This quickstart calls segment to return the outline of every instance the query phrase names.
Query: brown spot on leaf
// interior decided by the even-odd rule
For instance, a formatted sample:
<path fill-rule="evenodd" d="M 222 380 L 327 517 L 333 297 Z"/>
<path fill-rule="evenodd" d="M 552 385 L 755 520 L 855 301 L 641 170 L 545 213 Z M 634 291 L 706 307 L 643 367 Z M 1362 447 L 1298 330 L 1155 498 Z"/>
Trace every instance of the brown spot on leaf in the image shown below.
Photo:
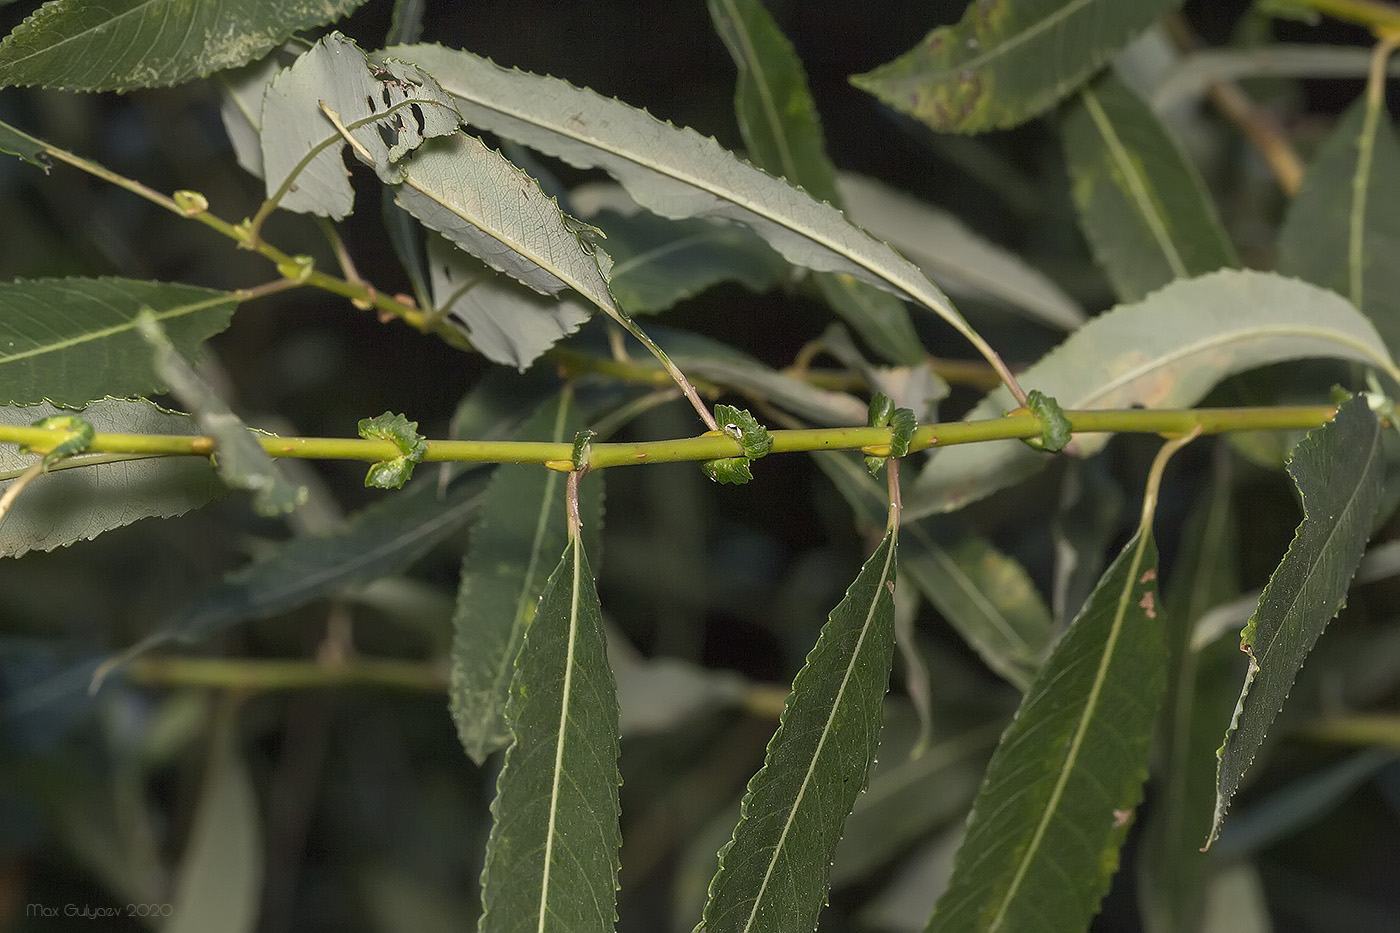
<path fill-rule="evenodd" d="M 1156 579 L 1157 573 L 1155 569 L 1147 569 L 1141 576 L 1139 580 L 1139 584 L 1146 584 Z"/>
<path fill-rule="evenodd" d="M 1154 593 L 1150 590 L 1145 592 L 1138 606 L 1143 609 L 1146 615 L 1150 619 L 1155 619 L 1156 615 Z"/>

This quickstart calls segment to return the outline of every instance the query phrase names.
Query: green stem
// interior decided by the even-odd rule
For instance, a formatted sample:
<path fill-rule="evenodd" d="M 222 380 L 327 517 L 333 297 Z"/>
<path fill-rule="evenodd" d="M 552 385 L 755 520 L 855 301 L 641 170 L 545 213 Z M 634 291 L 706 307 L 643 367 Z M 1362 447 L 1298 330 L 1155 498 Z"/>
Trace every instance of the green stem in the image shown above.
<path fill-rule="evenodd" d="M 1400 29 L 1400 6 L 1380 0 L 1292 0 L 1296 4 L 1335 18 L 1363 25 L 1373 30 L 1382 29 Z"/>
<path fill-rule="evenodd" d="M 1312 429 L 1331 419 L 1336 409 L 1330 406 L 1295 406 L 1291 407 L 1161 410 L 1139 409 L 1066 412 L 1075 433 L 1143 433 L 1182 437 L 1198 428 L 1203 435 L 1249 430 Z M 597 443 L 590 446 L 588 469 L 651 463 L 702 461 L 743 455 L 739 443 L 727 435 L 703 436 L 633 443 Z M 426 462 L 557 464 L 571 461 L 572 443 L 437 440 L 428 442 Z M 981 421 L 931 424 L 916 429 L 910 451 L 968 443 L 1040 436 L 1039 419 L 1028 413 Z M 274 457 L 379 461 L 398 457 L 401 451 L 390 441 L 338 438 L 256 436 L 257 442 Z M 774 453 L 889 448 L 889 428 L 842 427 L 772 431 Z M 210 455 L 216 450 L 213 438 L 197 436 L 97 433 L 86 450 L 89 454 L 162 455 Z M 67 437 L 66 430 L 0 425 L 0 442 L 25 445 L 41 453 Z"/>
<path fill-rule="evenodd" d="M 217 687 L 258 692 L 342 686 L 379 686 L 439 693 L 447 688 L 448 673 L 444 666 L 419 662 L 354 658 L 333 663 L 292 660 L 245 660 L 149 656 L 130 660 L 125 669 L 125 676 L 134 684 L 171 687 Z"/>

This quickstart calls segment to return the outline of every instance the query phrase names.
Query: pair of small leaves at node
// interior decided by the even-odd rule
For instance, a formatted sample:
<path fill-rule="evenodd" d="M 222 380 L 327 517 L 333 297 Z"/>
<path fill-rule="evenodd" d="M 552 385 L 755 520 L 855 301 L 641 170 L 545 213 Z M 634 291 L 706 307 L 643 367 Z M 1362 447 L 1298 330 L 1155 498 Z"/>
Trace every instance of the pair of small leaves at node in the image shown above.
<path fill-rule="evenodd" d="M 68 430 L 68 436 L 45 452 L 43 456 L 43 465 L 45 470 L 49 469 L 61 459 L 84 451 L 91 443 L 95 434 L 95 430 L 92 424 L 76 415 L 56 415 L 33 422 L 32 426 L 52 430 Z M 23 452 L 40 452 L 30 447 L 22 447 Z"/>
<path fill-rule="evenodd" d="M 427 439 L 417 432 L 418 423 L 409 421 L 404 415 L 386 412 L 379 416 L 361 420 L 358 425 L 359 436 L 363 439 L 392 441 L 402 454 L 390 460 L 376 462 L 370 468 L 365 480 L 365 486 L 386 489 L 400 489 L 411 476 L 416 465 L 423 460 L 427 451 Z"/>
<path fill-rule="evenodd" d="M 1064 449 L 1072 438 L 1072 425 L 1056 399 L 1038 390 L 1032 390 L 1028 393 L 1026 409 L 1038 419 L 1041 429 L 1040 437 L 1025 439 L 1025 443 L 1037 450 L 1049 453 L 1055 453 Z"/>
<path fill-rule="evenodd" d="M 721 427 L 720 431 L 706 433 L 712 435 L 722 433 L 739 442 L 744 455 L 740 457 L 718 459 L 702 462 L 702 469 L 711 480 L 723 484 L 742 485 L 753 479 L 749 463 L 766 455 L 771 449 L 773 441 L 771 435 L 748 410 L 721 404 L 715 406 L 715 418 Z"/>
<path fill-rule="evenodd" d="M 908 454 L 918 419 L 911 408 L 895 408 L 892 398 L 881 392 L 876 392 L 870 402 L 867 427 L 889 427 L 892 431 L 887 453 L 866 453 L 865 464 L 872 476 L 878 476 L 888 457 L 900 458 Z"/>

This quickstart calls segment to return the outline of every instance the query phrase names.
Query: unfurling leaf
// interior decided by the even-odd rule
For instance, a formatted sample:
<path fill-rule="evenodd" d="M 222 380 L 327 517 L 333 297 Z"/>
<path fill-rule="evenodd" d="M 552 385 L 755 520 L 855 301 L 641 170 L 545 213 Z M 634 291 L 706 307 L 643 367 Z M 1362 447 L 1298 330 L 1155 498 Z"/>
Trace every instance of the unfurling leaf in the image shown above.
<path fill-rule="evenodd" d="M 536 933 L 611 933 L 615 926 L 619 843 L 619 710 L 593 577 L 580 541 L 572 540 L 545 586 L 517 660 L 505 714 L 512 739 L 499 776 L 483 873 L 481 933 L 530 930 Z"/>
<path fill-rule="evenodd" d="M 702 923 L 705 933 L 780 933 L 814 929 L 828 892 L 830 866 L 846 819 L 863 787 L 877 749 L 894 642 L 893 597 L 897 556 L 897 528 L 892 526 L 831 615 L 795 681 L 762 768 L 750 782 L 732 840 L 721 849 Z"/>
<path fill-rule="evenodd" d="M 371 466 L 365 480 L 365 486 L 389 489 L 399 489 L 410 478 L 417 463 L 421 462 L 427 451 L 427 440 L 417 432 L 418 422 L 409 422 L 404 415 L 387 412 L 370 419 L 362 419 L 357 426 L 360 438 L 390 440 L 400 450 L 400 456 L 389 460 L 377 462 Z"/>
<path fill-rule="evenodd" d="M 1156 597 L 1156 549 L 1149 529 L 1142 529 L 1123 549 L 1038 673 L 992 758 L 974 805 L 949 884 L 927 926 L 927 933 L 1038 930 L 1079 931 L 1087 929 L 1109 884 L 1141 794 L 1157 710 L 1165 687 L 1165 622 Z"/>
<path fill-rule="evenodd" d="M 403 180 L 402 158 L 429 139 L 454 134 L 462 121 L 452 100 L 431 77 L 415 66 L 391 60 L 373 64 L 354 43 L 338 33 L 330 33 L 271 81 L 264 94 L 261 114 L 262 166 L 268 197 L 286 209 L 341 219 L 351 212 L 354 197 L 342 156 L 346 143 L 389 185 Z"/>
<path fill-rule="evenodd" d="M 1342 606 L 1381 502 L 1385 460 L 1382 449 L 1382 428 L 1361 396 L 1342 405 L 1333 421 L 1309 433 L 1293 452 L 1287 467 L 1302 497 L 1304 517 L 1285 556 L 1275 570 L 1241 636 L 1241 646 L 1249 656 L 1249 666 L 1235 713 L 1220 750 L 1216 805 L 1210 841 L 1218 836 L 1227 808 L 1285 700 L 1304 661 L 1329 622 Z"/>
<path fill-rule="evenodd" d="M 994 0 L 970 3 L 959 23 L 933 30 L 912 50 L 866 74 L 854 76 L 852 82 L 896 109 L 908 113 L 941 132 L 975 132 L 1017 125 L 1047 110 L 1097 70 L 1136 35 L 1178 4 L 1180 0 Z"/>
<path fill-rule="evenodd" d="M 1063 410 L 1055 399 L 1038 390 L 1031 390 L 1027 396 L 1027 408 L 1040 421 L 1041 431 L 1040 437 L 1027 439 L 1027 443 L 1035 449 L 1050 453 L 1059 452 L 1067 446 L 1072 438 L 1072 427 Z"/>

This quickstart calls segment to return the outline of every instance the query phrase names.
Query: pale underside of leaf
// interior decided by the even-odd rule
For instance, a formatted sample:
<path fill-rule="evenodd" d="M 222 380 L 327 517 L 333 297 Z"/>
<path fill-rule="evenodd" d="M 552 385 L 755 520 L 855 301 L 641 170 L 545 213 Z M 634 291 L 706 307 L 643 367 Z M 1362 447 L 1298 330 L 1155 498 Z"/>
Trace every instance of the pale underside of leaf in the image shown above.
<path fill-rule="evenodd" d="M 227 488 L 219 481 L 207 459 L 190 457 L 169 457 L 107 462 L 81 468 L 57 470 L 39 478 L 17 498 L 0 526 L 0 556 L 19 556 L 30 550 L 51 550 L 148 517 L 174 517 L 226 494 Z M 201 433 L 188 415 L 166 411 L 147 401 L 104 399 L 87 404 L 80 415 L 99 432 L 140 434 L 193 435 Z M 38 420 L 73 411 L 46 404 L 0 407 L 0 423 L 25 426 Z M 0 446 L 0 472 L 16 473 L 28 467 L 38 455 L 20 453 L 11 445 Z M 11 482 L 2 481 L 0 492 Z"/>
<path fill-rule="evenodd" d="M 1129 4 L 1115 0 L 982 0 L 968 5 L 960 23 L 936 29 L 910 51 L 870 72 L 851 78 L 855 85 L 940 131 L 968 133 L 1016 125 L 1049 109 L 1093 73 L 1134 36 L 1178 4 L 1181 0 L 1138 0 Z"/>
<path fill-rule="evenodd" d="M 1170 284 L 1137 303 L 1120 306 L 1092 320 L 1020 376 L 1024 383 L 1056 398 L 1064 410 L 1142 407 L 1169 408 L 1193 405 L 1225 376 L 1271 363 L 1292 359 L 1322 357 L 1352 360 L 1372 366 L 1400 380 L 1400 374 L 1374 327 L 1345 300 L 1313 285 L 1269 273 L 1239 270 L 1225 270 Z M 1016 440 L 948 447 L 936 452 L 905 498 L 906 517 L 952 510 L 1021 479 L 1042 467 L 1049 459 Z M 1017 406 L 1008 394 L 998 389 L 973 408 L 966 420 L 994 418 Z M 1076 435 L 1078 455 L 1095 454 L 1108 440 L 1102 435 Z"/>
<path fill-rule="evenodd" d="M 1303 499 L 1304 519 L 1259 600 L 1258 607 L 1241 634 L 1241 647 L 1250 655 L 1249 667 L 1236 709 L 1219 754 L 1217 800 L 1210 840 L 1217 838 L 1227 809 L 1312 647 L 1344 603 L 1348 586 L 1359 564 L 1381 500 L 1385 469 L 1381 426 L 1362 397 L 1345 402 L 1331 423 L 1312 431 L 1292 453 L 1288 469 Z"/>
<path fill-rule="evenodd" d="M 386 53 L 422 65 L 455 98 L 466 122 L 514 139 L 579 167 L 601 167 L 625 186 L 634 199 L 648 209 L 667 217 L 712 216 L 739 222 L 754 229 L 791 262 L 819 271 L 846 273 L 924 304 L 972 340 L 972 331 L 944 295 L 914 265 L 846 220 L 836 209 L 736 158 L 713 140 L 658 120 L 645 112 L 553 78 L 505 69 L 470 53 L 429 45 L 390 48 Z"/>
<path fill-rule="evenodd" d="M 0 44 L 0 85 L 38 85 L 70 91 L 120 91 L 177 84 L 257 59 L 298 31 L 322 25 L 350 13 L 364 0 L 109 0 L 98 4 L 87 0 L 61 0 L 43 6 Z"/>
<path fill-rule="evenodd" d="M 795 682 L 762 769 L 751 781 L 732 840 L 722 849 L 702 921 L 706 933 L 813 930 L 827 894 L 829 870 L 844 822 L 865 782 L 877 748 L 893 646 L 893 596 L 897 543 L 893 526 L 834 611 Z"/>

